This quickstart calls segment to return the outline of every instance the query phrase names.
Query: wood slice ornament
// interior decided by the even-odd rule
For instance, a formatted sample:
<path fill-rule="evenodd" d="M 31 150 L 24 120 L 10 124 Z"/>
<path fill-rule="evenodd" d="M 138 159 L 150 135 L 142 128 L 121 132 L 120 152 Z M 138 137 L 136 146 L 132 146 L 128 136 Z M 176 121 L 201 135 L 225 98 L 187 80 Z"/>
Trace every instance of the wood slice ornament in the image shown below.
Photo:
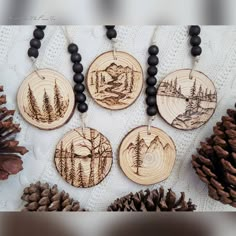
<path fill-rule="evenodd" d="M 70 83 L 64 76 L 57 72 L 53 70 L 47 69 L 41 69 L 43 70 L 38 70 L 32 73 L 24 80 L 19 89 L 17 97 L 17 101 L 19 110 L 24 119 L 31 124 L 43 130 L 52 130 L 60 127 L 68 121 L 72 115 L 74 110 L 75 104 L 74 92 Z"/>
<path fill-rule="evenodd" d="M 211 118 L 215 111 L 217 103 L 217 94 L 216 89 L 213 83 L 206 75 L 201 72 L 197 71 L 193 71 L 189 69 L 183 69 L 174 72 L 168 75 L 160 84 L 157 93 L 157 104 L 160 114 L 164 119 L 168 123 L 172 126 L 178 129 L 185 130 L 190 130 L 198 128 L 203 125 Z"/>
<path fill-rule="evenodd" d="M 88 90 L 92 98 L 101 106 L 108 109 L 113 110 L 117 110 L 124 109 L 128 107 L 133 104 L 140 94 L 143 86 L 143 72 L 141 66 L 137 60 L 132 56 L 127 53 L 119 51 L 115 52 L 109 51 L 97 57 L 90 67 L 87 74 L 87 79 L 86 81 Z"/>
<path fill-rule="evenodd" d="M 159 129 L 154 127 L 150 127 L 150 132 L 148 132 L 147 126 L 141 126 L 131 131 L 123 140 L 120 146 L 119 153 L 119 163 L 121 168 L 127 177 L 138 184 L 147 185 L 155 184 L 164 180 L 169 176 L 173 168 L 176 156 L 176 150 L 175 145 L 173 141 L 166 133 Z"/>
<path fill-rule="evenodd" d="M 56 148 L 54 159 L 58 171 L 65 181 L 75 187 L 79 187 L 84 188 L 92 187 L 100 183 L 108 174 L 111 168 L 112 164 L 112 150 L 111 145 L 109 141 L 104 135 L 100 133 L 96 130 L 91 128 L 78 128 L 67 133 L 59 142 Z"/>

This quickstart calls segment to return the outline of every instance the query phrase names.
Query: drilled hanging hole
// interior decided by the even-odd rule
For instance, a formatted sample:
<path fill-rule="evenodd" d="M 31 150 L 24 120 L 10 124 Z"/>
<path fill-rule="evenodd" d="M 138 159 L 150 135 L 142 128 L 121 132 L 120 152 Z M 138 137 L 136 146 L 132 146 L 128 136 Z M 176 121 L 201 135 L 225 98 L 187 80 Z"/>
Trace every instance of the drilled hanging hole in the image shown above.
<path fill-rule="evenodd" d="M 186 98 L 186 102 L 189 102 L 189 98 Z"/>

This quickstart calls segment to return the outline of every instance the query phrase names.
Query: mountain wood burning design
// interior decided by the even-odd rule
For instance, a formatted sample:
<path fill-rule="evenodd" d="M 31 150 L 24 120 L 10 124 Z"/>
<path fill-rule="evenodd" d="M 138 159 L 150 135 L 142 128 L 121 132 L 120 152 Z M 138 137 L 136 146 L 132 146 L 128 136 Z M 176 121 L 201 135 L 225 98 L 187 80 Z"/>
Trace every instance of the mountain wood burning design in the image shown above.
<path fill-rule="evenodd" d="M 62 140 L 58 143 L 55 154 L 55 161 L 56 167 L 59 173 L 64 179 L 68 183 L 75 187 L 85 188 L 94 186 L 101 182 L 108 174 L 111 168 L 112 162 L 112 149 L 109 140 L 104 136 L 100 133 L 94 129 L 88 128 L 83 129 L 78 128 L 67 133 Z"/>
<path fill-rule="evenodd" d="M 159 110 L 161 116 L 170 124 L 174 127 L 179 129 L 188 130 L 195 129 L 203 125 L 210 119 L 214 112 L 216 107 L 217 101 L 217 95 L 215 87 L 211 80 L 207 76 L 200 72 L 196 71 L 193 72 L 193 77 L 191 80 L 189 77 L 191 70 L 179 70 L 167 76 L 161 83 L 158 89 L 157 96 L 157 103 Z"/>
<path fill-rule="evenodd" d="M 88 89 L 91 95 L 98 104 L 106 108 L 114 110 L 123 109 L 131 105 L 138 97 L 142 89 L 143 83 L 143 76 L 142 69 L 140 65 L 135 58 L 128 54 L 123 52 L 116 52 L 116 61 L 114 58 L 113 52 L 108 52 L 103 54 L 96 59 L 95 60 L 90 67 L 87 76 L 87 81 L 86 81 Z"/>
<path fill-rule="evenodd" d="M 120 165 L 126 176 L 135 182 L 140 184 L 147 185 L 157 183 L 167 178 L 170 174 L 174 164 L 175 160 L 176 153 L 175 146 L 173 142 L 170 137 L 166 135 L 163 131 L 154 127 L 151 127 L 149 135 L 147 132 L 147 126 L 143 126 L 135 129 L 130 132 L 121 143 L 119 151 L 119 159 Z"/>
<path fill-rule="evenodd" d="M 39 71 L 32 73 L 29 77 L 25 79 L 20 88 L 18 92 L 17 100 L 19 109 L 23 117 L 30 123 L 38 128 L 50 130 L 59 127 L 65 123 L 71 116 L 73 112 L 75 102 L 74 99 L 73 90 L 69 82 L 60 74 L 54 71 L 48 70 L 39 70 Z M 37 75 L 40 74 L 41 78 Z"/>

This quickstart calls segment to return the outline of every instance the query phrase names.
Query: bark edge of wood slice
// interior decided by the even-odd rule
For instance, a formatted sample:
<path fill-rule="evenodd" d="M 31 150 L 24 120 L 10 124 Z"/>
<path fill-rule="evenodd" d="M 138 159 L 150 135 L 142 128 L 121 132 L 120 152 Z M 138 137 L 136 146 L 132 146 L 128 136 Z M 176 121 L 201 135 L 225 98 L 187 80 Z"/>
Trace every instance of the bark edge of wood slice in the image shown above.
<path fill-rule="evenodd" d="M 217 92 L 215 86 L 211 80 L 203 73 L 199 71 L 195 70 L 192 73 L 192 79 L 188 78 L 192 70 L 190 69 L 182 69 L 173 72 L 167 75 L 161 82 L 158 88 L 157 93 L 157 104 L 159 111 L 159 113 L 165 121 L 173 127 L 182 130 L 191 130 L 196 129 L 202 126 L 210 120 L 214 113 L 216 108 L 217 102 Z"/>
<path fill-rule="evenodd" d="M 106 178 L 110 171 L 112 166 L 113 160 L 112 148 L 109 140 L 102 134 L 96 130 L 91 128 L 77 128 L 66 133 L 62 139 L 57 144 L 55 153 L 54 158 L 55 165 L 58 172 L 67 183 L 75 187 L 80 188 L 87 188 L 95 186 L 102 182 Z"/>
<path fill-rule="evenodd" d="M 75 106 L 75 99 L 74 94 L 71 83 L 61 74 L 59 72 L 49 69 L 41 69 L 33 72 L 25 78 L 19 88 L 17 95 L 17 102 L 19 111 L 22 116 L 27 122 L 36 127 L 43 130 L 53 130 L 58 128 L 62 126 L 69 121 L 73 114 Z"/>
<path fill-rule="evenodd" d="M 104 108 L 111 110 L 120 110 L 125 109 L 132 105 L 137 99 L 141 93 L 143 86 L 143 72 L 142 67 L 138 60 L 131 55 L 125 52 L 119 51 L 114 52 L 112 51 L 108 51 L 98 56 L 91 64 L 88 70 L 86 77 L 86 85 L 91 96 L 96 103 Z M 114 55 L 116 58 L 115 60 Z"/>
<path fill-rule="evenodd" d="M 175 162 L 176 156 L 176 149 L 175 145 L 173 141 L 165 132 L 158 128 L 154 127 L 150 127 L 150 134 L 148 134 L 148 126 L 140 126 L 130 131 L 125 137 L 122 141 L 119 148 L 119 163 L 122 170 L 127 177 L 134 182 L 143 185 L 149 185 L 158 183 L 168 178 L 173 168 Z"/>

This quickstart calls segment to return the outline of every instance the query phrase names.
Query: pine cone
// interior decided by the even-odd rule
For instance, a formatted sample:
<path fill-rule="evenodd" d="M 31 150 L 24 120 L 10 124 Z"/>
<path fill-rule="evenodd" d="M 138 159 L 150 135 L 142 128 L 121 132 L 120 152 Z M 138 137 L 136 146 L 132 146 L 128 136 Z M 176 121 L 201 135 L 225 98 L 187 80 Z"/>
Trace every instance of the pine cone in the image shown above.
<path fill-rule="evenodd" d="M 16 153 L 23 155 L 29 151 L 24 147 L 22 147 L 18 146 L 19 142 L 14 140 L 14 137 L 16 133 L 20 132 L 20 128 L 18 124 L 14 124 L 13 121 L 14 110 L 9 110 L 5 107 L 1 106 L 2 105 L 6 103 L 6 98 L 5 94 L 0 96 L 0 180 L 4 180 L 8 178 L 8 176 L 12 174 L 16 174 L 23 169 L 22 164 L 23 163 L 21 159 Z M 4 91 L 3 90 L 3 86 L 0 86 L 0 92 Z"/>
<path fill-rule="evenodd" d="M 222 121 L 217 123 L 213 129 L 214 133 L 210 138 L 206 139 L 206 142 L 201 142 L 201 147 L 197 150 L 199 155 L 192 155 L 192 163 L 193 167 L 198 175 L 200 179 L 208 185 L 209 195 L 212 198 L 223 203 L 224 204 L 228 204 L 236 208 L 236 110 L 229 109 L 227 112 L 228 115 L 222 117 Z"/>
<path fill-rule="evenodd" d="M 22 200 L 26 201 L 27 203 L 22 211 L 32 211 L 30 212 L 39 211 L 84 211 L 84 209 L 80 209 L 80 205 L 78 201 L 75 201 L 71 198 L 70 198 L 68 193 L 65 193 L 65 191 L 59 192 L 57 186 L 55 185 L 51 188 L 48 183 L 43 184 L 39 182 L 35 183 L 37 184 L 32 184 L 24 189 L 24 194 L 23 192 Z"/>
<path fill-rule="evenodd" d="M 176 195 L 170 188 L 165 197 L 164 189 L 161 187 L 159 190 L 155 189 L 151 191 L 148 189 L 143 192 L 143 191 L 136 193 L 135 194 L 131 193 L 128 195 L 116 200 L 114 203 L 109 206 L 107 210 L 110 211 L 134 211 L 132 212 L 143 211 L 143 212 L 150 211 L 158 212 L 165 211 L 192 211 L 196 210 L 196 206 L 192 204 L 191 199 L 187 203 L 185 200 L 185 195 L 182 191 L 181 196 L 177 201 L 176 196 Z"/>

